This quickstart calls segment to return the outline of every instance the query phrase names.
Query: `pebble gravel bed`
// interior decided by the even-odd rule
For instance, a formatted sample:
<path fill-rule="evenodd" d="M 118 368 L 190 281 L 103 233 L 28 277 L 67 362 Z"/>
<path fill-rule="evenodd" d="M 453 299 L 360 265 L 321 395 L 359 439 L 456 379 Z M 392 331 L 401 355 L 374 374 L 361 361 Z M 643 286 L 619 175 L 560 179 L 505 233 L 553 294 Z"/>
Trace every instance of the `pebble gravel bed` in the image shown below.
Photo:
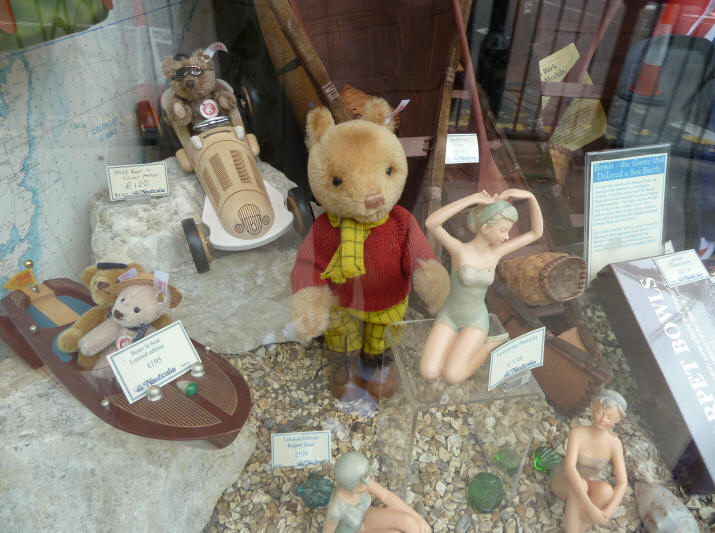
<path fill-rule="evenodd" d="M 553 447 L 563 456 L 567 436 L 571 428 L 590 423 L 589 411 L 568 420 L 543 401 L 532 401 L 517 409 L 497 402 L 487 406 L 450 406 L 423 411 L 417 418 L 415 446 L 412 457 L 417 464 L 416 479 L 411 477 L 405 499 L 427 519 L 435 532 L 475 532 L 518 533 L 562 531 L 564 503 L 553 495 L 547 477 L 534 469 L 531 461 L 535 448 L 542 445 Z M 296 494 L 297 488 L 312 471 L 330 477 L 331 464 L 317 465 L 301 469 L 271 468 L 271 434 L 275 432 L 331 430 L 333 458 L 347 451 L 359 450 L 371 460 L 382 464 L 377 437 L 380 418 L 378 406 L 363 400 L 346 404 L 334 398 L 328 390 L 324 372 L 318 370 L 327 360 L 320 340 L 306 347 L 293 343 L 279 344 L 225 357 L 243 374 L 251 388 L 253 407 L 245 430 L 257 433 L 257 448 L 234 484 L 224 491 L 203 533 L 235 532 L 250 533 L 320 532 L 326 509 L 310 510 Z M 675 483 L 668 481 L 668 473 L 649 440 L 641 418 L 638 391 L 619 346 L 600 307 L 584 298 L 582 309 L 595 338 L 612 367 L 615 377 L 609 386 L 623 394 L 629 402 L 629 415 L 614 428 L 624 443 L 630 483 L 624 498 L 607 527 L 593 527 L 593 532 L 635 532 L 641 527 L 633 489 L 634 479 L 651 479 L 664 484 L 683 501 L 700 525 L 702 532 L 711 531 L 715 505 L 712 495 L 684 496 Z M 472 476 L 482 469 L 494 446 L 516 442 L 525 450 L 527 458 L 510 502 L 487 515 L 472 512 L 466 501 L 466 488 Z M 534 430 L 530 438 L 517 431 L 506 437 L 499 436 L 498 429 L 528 422 Z M 382 466 L 383 470 L 376 474 L 377 482 L 396 488 Z"/>

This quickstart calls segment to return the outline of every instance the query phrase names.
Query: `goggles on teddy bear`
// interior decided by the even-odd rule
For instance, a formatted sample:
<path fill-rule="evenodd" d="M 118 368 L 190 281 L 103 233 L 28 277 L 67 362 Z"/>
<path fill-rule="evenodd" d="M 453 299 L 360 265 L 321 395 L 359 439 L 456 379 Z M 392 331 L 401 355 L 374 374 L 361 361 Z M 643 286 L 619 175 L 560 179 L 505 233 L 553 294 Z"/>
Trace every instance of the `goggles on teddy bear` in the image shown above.
<path fill-rule="evenodd" d="M 189 75 L 197 77 L 202 75 L 203 71 L 200 67 L 196 66 L 185 66 L 175 71 L 172 77 L 173 80 L 179 79 L 183 79 Z"/>

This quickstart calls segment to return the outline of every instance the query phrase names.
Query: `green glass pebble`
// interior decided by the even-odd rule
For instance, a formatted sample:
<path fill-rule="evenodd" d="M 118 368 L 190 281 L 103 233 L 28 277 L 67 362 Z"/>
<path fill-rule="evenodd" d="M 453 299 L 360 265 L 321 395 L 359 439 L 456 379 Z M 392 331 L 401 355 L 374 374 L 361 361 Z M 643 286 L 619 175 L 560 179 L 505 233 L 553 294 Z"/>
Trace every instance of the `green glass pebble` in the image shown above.
<path fill-rule="evenodd" d="M 514 476 L 517 472 L 521 463 L 521 455 L 514 449 L 508 446 L 501 446 L 494 455 L 494 462 L 499 469 L 508 476 Z"/>
<path fill-rule="evenodd" d="M 196 383 L 192 382 L 189 382 L 186 386 L 184 392 L 186 396 L 191 396 L 196 395 L 198 391 L 198 387 Z"/>
<path fill-rule="evenodd" d="M 469 504 L 476 512 L 483 513 L 490 513 L 500 504 L 504 496 L 504 491 L 502 482 L 496 475 L 485 472 L 479 472 L 470 482 L 467 491 L 467 496 Z"/>
<path fill-rule="evenodd" d="M 315 472 L 311 472 L 305 482 L 298 486 L 297 490 L 297 494 L 309 508 L 314 509 L 326 506 L 329 502 L 332 492 L 333 484 L 331 480 L 319 475 Z"/>
<path fill-rule="evenodd" d="M 536 448 L 534 455 L 534 459 L 533 463 L 536 470 L 543 472 L 550 475 L 554 467 L 562 461 L 561 456 L 553 449 L 545 446 L 541 446 Z"/>

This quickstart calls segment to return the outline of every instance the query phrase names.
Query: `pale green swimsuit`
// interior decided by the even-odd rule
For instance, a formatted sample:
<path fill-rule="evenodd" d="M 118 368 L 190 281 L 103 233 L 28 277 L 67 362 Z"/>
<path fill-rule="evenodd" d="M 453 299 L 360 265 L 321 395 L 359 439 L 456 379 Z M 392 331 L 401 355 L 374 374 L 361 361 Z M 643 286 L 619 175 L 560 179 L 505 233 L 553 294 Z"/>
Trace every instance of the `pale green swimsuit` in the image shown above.
<path fill-rule="evenodd" d="M 436 320 L 445 323 L 457 332 L 468 326 L 475 327 L 489 333 L 489 317 L 485 302 L 485 295 L 488 288 L 494 281 L 494 270 L 490 268 L 477 268 L 468 265 L 464 265 L 451 273 L 450 293 Z"/>
<path fill-rule="evenodd" d="M 334 491 L 331 497 L 328 507 L 326 520 L 337 523 L 335 533 L 354 533 L 359 530 L 366 512 L 370 506 L 371 500 L 369 493 L 363 493 L 356 504 L 350 504 L 346 502 Z"/>

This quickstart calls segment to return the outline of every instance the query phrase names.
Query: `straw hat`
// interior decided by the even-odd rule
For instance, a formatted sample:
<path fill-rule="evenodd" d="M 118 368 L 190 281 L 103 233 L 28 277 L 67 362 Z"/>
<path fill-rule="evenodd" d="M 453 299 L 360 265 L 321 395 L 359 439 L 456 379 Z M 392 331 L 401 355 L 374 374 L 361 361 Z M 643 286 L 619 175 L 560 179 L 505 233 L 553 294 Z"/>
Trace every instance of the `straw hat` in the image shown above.
<path fill-rule="evenodd" d="M 137 274 L 135 277 L 116 283 L 104 290 L 109 293 L 114 297 L 117 297 L 122 290 L 133 285 L 142 285 L 153 286 L 154 282 L 154 272 L 145 272 Z M 170 307 L 173 308 L 177 306 L 180 302 L 182 297 L 180 292 L 173 286 L 169 283 L 168 288 L 171 300 Z"/>

